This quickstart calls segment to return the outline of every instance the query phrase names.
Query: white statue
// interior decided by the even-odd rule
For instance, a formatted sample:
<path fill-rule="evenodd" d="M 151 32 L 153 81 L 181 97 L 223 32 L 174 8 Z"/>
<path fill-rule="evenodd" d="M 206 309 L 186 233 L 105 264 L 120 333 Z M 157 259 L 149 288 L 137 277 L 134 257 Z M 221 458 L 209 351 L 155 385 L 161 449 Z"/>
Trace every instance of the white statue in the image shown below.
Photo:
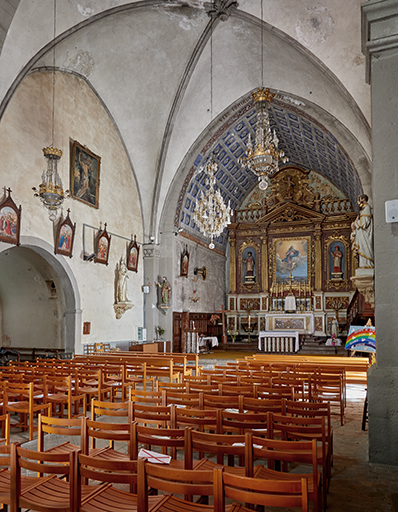
<path fill-rule="evenodd" d="M 336 317 L 334 317 L 331 322 L 330 325 L 330 332 L 331 336 L 337 338 L 337 337 L 339 333 L 339 325 L 337 321 Z"/>
<path fill-rule="evenodd" d="M 129 302 L 127 295 L 127 287 L 128 269 L 122 257 L 119 264 L 117 271 L 117 278 L 116 299 L 116 303 L 122 303 Z"/>
<path fill-rule="evenodd" d="M 368 202 L 368 196 L 364 194 L 359 196 L 358 200 L 358 204 L 360 208 L 360 212 L 356 220 L 351 225 L 352 230 L 351 237 L 352 247 L 354 255 L 358 257 L 358 268 L 363 268 L 367 269 L 374 268 L 373 239 L 373 222 L 371 208 Z"/>

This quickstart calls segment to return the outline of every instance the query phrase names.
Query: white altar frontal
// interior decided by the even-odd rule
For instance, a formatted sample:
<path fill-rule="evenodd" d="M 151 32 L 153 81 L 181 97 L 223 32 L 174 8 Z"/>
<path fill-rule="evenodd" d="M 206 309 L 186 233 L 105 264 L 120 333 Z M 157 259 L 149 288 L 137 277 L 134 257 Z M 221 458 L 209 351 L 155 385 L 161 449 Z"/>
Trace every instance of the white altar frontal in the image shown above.
<path fill-rule="evenodd" d="M 266 321 L 265 331 L 296 331 L 300 334 L 305 334 L 312 335 L 315 330 L 314 312 L 300 312 L 289 314 L 290 313 L 274 312 L 265 314 L 265 323 Z"/>

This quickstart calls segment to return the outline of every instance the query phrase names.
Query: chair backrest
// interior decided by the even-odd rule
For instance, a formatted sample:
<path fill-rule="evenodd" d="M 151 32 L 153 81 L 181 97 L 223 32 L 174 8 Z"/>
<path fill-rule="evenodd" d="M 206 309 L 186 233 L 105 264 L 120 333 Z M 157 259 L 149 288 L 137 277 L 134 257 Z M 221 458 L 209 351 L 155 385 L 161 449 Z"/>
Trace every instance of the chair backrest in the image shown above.
<path fill-rule="evenodd" d="M 217 434 L 201 432 L 188 429 L 186 432 L 185 460 L 187 469 L 192 469 L 193 465 L 194 451 L 206 454 L 215 454 L 217 459 L 217 464 L 224 465 L 224 457 L 228 456 L 228 466 L 235 466 L 235 457 L 239 457 L 241 463 L 247 455 L 252 461 L 251 455 L 246 448 L 246 436 L 250 436 L 250 434 L 242 435 L 237 435 Z"/>
<path fill-rule="evenodd" d="M 130 387 L 129 390 L 129 401 L 145 404 L 150 404 L 165 405 L 165 390 L 159 391 L 145 391 L 134 389 Z"/>
<path fill-rule="evenodd" d="M 39 414 L 38 423 L 38 451 L 44 451 L 45 438 L 45 434 L 51 434 L 63 436 L 75 436 L 80 437 L 80 447 L 84 452 L 84 441 L 85 437 L 84 432 L 84 418 L 70 418 L 72 419 L 62 418 L 50 417 Z"/>
<path fill-rule="evenodd" d="M 188 393 L 184 391 L 173 391 L 169 389 L 165 389 L 166 396 L 165 401 L 165 405 L 172 405 L 190 407 L 196 407 L 196 408 L 200 407 L 201 401 L 201 394 L 193 393 Z"/>
<path fill-rule="evenodd" d="M 146 405 L 132 402 L 131 411 L 131 420 L 139 424 L 146 425 L 155 425 L 166 428 L 166 427 L 175 428 L 175 406 L 173 405 L 164 406 L 150 405 Z"/>
<path fill-rule="evenodd" d="M 243 435 L 247 432 L 255 430 L 263 430 L 265 434 L 267 430 L 267 422 L 268 418 L 267 413 L 257 412 L 235 412 L 227 409 L 222 411 L 222 433 L 233 433 Z"/>
<path fill-rule="evenodd" d="M 284 480 L 284 481 L 261 479 L 240 476 L 222 471 L 222 468 L 214 468 L 214 512 L 221 512 L 225 510 L 225 498 L 232 499 L 247 504 L 258 505 L 273 507 L 300 507 L 303 512 L 308 512 L 308 488 L 307 481 L 305 478 L 290 481 Z"/>
<path fill-rule="evenodd" d="M 176 428 L 192 427 L 194 430 L 205 431 L 211 431 L 219 433 L 222 433 L 222 409 L 208 409 L 186 408 L 176 408 Z"/>
<path fill-rule="evenodd" d="M 266 413 L 270 411 L 278 413 L 282 413 L 283 409 L 282 402 L 283 399 L 279 398 L 255 398 L 243 396 L 242 412 L 245 410 L 253 412 Z"/>
<path fill-rule="evenodd" d="M 168 493 L 183 495 L 191 497 L 194 496 L 212 496 L 214 492 L 213 479 L 213 470 L 188 470 L 176 469 L 162 464 L 153 464 L 147 463 L 143 460 L 138 460 L 138 511 L 143 512 L 148 512 L 148 489 L 153 488 Z M 194 509 L 191 503 L 189 510 Z"/>
<path fill-rule="evenodd" d="M 131 401 L 125 402 L 113 402 L 97 400 L 93 398 L 91 401 L 91 420 L 95 420 L 99 417 L 103 416 L 116 417 L 125 417 L 128 421 L 132 421 L 132 410 L 133 404 Z"/>
<path fill-rule="evenodd" d="M 134 459 L 138 458 L 139 449 L 139 445 L 143 445 L 148 446 L 151 451 L 153 447 L 161 448 L 162 454 L 170 455 L 173 459 L 177 459 L 177 449 L 185 450 L 186 441 L 185 440 L 185 430 L 170 428 L 148 427 L 149 426 L 136 425 L 134 431 L 134 439 L 132 451 L 132 458 Z"/>
<path fill-rule="evenodd" d="M 109 446 L 113 446 L 114 442 L 118 441 L 127 442 L 128 444 L 128 452 L 130 455 L 130 460 L 134 438 L 134 422 L 122 423 L 112 423 L 86 420 L 85 436 L 84 445 L 87 454 L 88 447 L 95 448 L 97 440 L 109 441 Z"/>
<path fill-rule="evenodd" d="M 10 443 L 10 414 L 4 414 L 0 415 L 0 423 L 2 426 L 2 438 L 0 439 L 0 443 L 4 443 L 5 445 L 9 445 Z"/>
<path fill-rule="evenodd" d="M 232 396 L 220 395 L 213 395 L 203 394 L 203 408 L 205 409 L 209 408 L 209 409 L 213 408 L 220 409 L 231 408 L 239 410 L 240 402 L 244 397 L 240 398 L 239 395 Z"/>

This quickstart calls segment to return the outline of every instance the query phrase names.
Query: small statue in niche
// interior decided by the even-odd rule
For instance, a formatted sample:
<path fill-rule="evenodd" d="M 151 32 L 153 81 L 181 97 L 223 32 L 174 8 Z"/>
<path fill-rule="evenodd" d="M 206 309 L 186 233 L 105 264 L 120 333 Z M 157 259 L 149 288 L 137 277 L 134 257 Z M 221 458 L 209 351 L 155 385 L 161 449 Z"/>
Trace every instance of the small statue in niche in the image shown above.
<path fill-rule="evenodd" d="M 156 284 L 159 288 L 160 290 L 160 294 L 161 304 L 164 305 L 168 305 L 171 300 L 171 286 L 166 277 L 167 276 L 163 276 L 163 278 L 162 282 L 156 282 Z"/>
<path fill-rule="evenodd" d="M 358 258 L 358 268 L 369 269 L 374 269 L 373 240 L 373 219 L 370 205 L 368 203 L 368 197 L 365 193 L 358 197 L 358 204 L 360 208 L 360 212 L 356 220 L 351 225 L 352 230 L 351 237 L 352 248 L 355 256 Z"/>
<path fill-rule="evenodd" d="M 245 282 L 255 282 L 256 278 L 255 266 L 256 264 L 255 259 L 253 255 L 253 251 L 247 249 L 247 254 L 245 255 L 246 251 L 246 250 L 245 250 L 242 261 L 245 265 L 245 271 L 244 276 Z"/>

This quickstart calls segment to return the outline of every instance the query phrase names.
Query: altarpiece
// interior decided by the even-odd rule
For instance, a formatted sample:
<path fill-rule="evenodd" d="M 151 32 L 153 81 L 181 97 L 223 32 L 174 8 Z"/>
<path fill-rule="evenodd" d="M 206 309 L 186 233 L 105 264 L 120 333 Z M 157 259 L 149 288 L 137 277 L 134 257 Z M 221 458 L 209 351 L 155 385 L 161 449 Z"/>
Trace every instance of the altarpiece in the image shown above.
<path fill-rule="evenodd" d="M 350 278 L 355 272 L 355 263 L 350 246 L 351 224 L 357 215 L 350 201 L 333 184 L 320 174 L 294 166 L 286 166 L 273 176 L 267 190 L 254 189 L 235 213 L 229 228 L 230 256 L 230 290 L 228 296 L 227 329 L 230 335 L 257 336 L 258 331 L 295 331 L 301 334 L 324 336 L 328 334 L 330 322 L 336 315 L 343 331 L 345 327 L 347 310 L 354 291 Z"/>

